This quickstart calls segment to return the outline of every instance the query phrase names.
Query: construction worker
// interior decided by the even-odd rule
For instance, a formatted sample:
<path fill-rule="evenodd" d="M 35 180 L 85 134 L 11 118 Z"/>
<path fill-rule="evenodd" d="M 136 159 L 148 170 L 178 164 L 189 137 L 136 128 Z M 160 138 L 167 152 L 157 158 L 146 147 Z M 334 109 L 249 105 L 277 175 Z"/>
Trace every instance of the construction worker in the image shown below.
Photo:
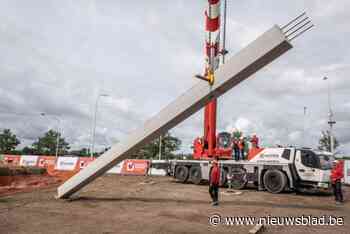
<path fill-rule="evenodd" d="M 341 204 L 343 201 L 343 197 L 341 185 L 341 180 L 344 176 L 343 171 L 343 164 L 341 161 L 335 160 L 334 160 L 332 169 L 331 174 L 331 181 L 335 198 L 336 204 Z"/>
<path fill-rule="evenodd" d="M 239 139 L 241 136 L 241 132 L 239 130 L 235 129 L 233 129 L 232 134 L 232 149 L 233 155 L 235 160 L 238 161 L 240 157 L 239 140 Z"/>
<path fill-rule="evenodd" d="M 219 186 L 220 180 L 220 170 L 218 165 L 218 161 L 216 159 L 212 161 L 212 166 L 210 171 L 209 182 L 209 192 L 212 200 L 212 204 L 213 206 L 217 206 L 219 204 L 218 201 Z"/>
<path fill-rule="evenodd" d="M 250 141 L 251 141 L 252 145 L 252 148 L 259 148 L 259 139 L 256 134 L 257 133 L 253 133 L 253 135 Z"/>
<path fill-rule="evenodd" d="M 245 149 L 245 140 L 243 136 L 241 136 L 238 142 L 239 152 L 241 161 L 242 160 L 246 159 L 245 158 L 245 151 L 244 153 Z"/>
<path fill-rule="evenodd" d="M 240 152 L 239 143 L 239 139 L 233 138 L 232 143 L 232 147 L 234 155 L 234 158 L 237 162 L 240 158 Z"/>

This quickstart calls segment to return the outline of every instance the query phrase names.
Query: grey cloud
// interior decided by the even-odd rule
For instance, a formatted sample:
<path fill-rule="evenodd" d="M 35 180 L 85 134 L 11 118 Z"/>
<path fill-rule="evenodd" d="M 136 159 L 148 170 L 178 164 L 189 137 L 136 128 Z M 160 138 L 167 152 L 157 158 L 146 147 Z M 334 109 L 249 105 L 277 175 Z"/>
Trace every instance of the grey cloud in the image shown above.
<path fill-rule="evenodd" d="M 13 0 L 0 2 L 0 82 L 0 128 L 11 127 L 27 143 L 35 139 L 49 128 L 55 128 L 57 124 L 52 118 L 22 117 L 11 117 L 5 113 L 17 112 L 26 113 L 47 113 L 61 116 L 64 134 L 75 148 L 89 146 L 91 137 L 91 118 L 96 98 L 99 93 L 107 93 L 118 102 L 112 103 L 101 99 L 99 106 L 96 143 L 100 148 L 122 139 L 131 131 L 136 128 L 196 82 L 192 75 L 203 72 L 204 62 L 204 20 L 203 13 L 206 1 L 151 1 L 146 2 L 132 1 L 46 1 L 26 2 Z M 228 1 L 227 46 L 231 56 L 275 23 L 282 25 L 306 9 L 315 24 L 315 28 L 295 41 L 295 48 L 220 98 L 218 109 L 218 129 L 223 130 L 244 118 L 250 122 L 246 129 L 248 133 L 254 131 L 261 135 L 263 142 L 269 145 L 279 143 L 316 146 L 321 130 L 327 129 L 327 84 L 321 77 L 328 76 L 331 81 L 333 110 L 337 121 L 335 131 L 344 152 L 350 153 L 349 124 L 350 102 L 348 77 L 350 73 L 349 66 L 350 51 L 347 39 L 350 33 L 349 26 L 348 1 L 271 1 Z M 184 141 L 183 151 L 190 152 L 189 145 L 195 137 L 202 134 L 202 112 L 199 112 L 171 131 Z M 308 106 L 305 118 L 305 142 L 302 144 L 303 106 Z M 126 107 L 121 100 L 129 100 L 131 105 Z"/>

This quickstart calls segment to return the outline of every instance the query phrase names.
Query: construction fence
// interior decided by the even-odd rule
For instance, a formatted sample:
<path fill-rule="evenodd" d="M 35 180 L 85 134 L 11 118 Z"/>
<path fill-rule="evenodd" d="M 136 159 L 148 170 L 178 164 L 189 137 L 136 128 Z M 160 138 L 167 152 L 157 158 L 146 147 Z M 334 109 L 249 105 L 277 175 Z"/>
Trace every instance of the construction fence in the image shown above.
<path fill-rule="evenodd" d="M 74 172 L 74 174 L 85 168 L 89 164 L 97 158 L 83 157 L 67 156 L 53 157 L 55 156 L 24 155 L 0 155 L 0 160 L 3 164 L 11 166 L 30 167 L 35 167 L 46 168 L 49 174 L 54 174 L 58 172 Z M 106 173 L 112 174 L 131 175 L 156 175 L 163 176 L 167 175 L 168 170 L 166 161 L 160 160 L 131 159 L 130 159 L 127 159 L 117 164 Z"/>

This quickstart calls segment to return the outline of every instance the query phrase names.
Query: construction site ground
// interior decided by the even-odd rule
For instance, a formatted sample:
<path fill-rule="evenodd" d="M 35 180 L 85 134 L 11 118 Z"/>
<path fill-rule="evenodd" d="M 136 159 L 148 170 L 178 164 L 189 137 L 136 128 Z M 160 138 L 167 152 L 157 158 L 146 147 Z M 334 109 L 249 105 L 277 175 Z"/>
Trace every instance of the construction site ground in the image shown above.
<path fill-rule="evenodd" d="M 43 233 L 47 234 L 54 233 L 143 233 L 247 233 L 254 227 L 250 225 L 237 225 L 229 226 L 223 225 L 211 226 L 208 221 L 210 215 L 217 214 L 224 216 L 252 216 L 256 217 L 271 216 L 293 216 L 310 215 L 317 217 L 324 215 L 330 215 L 344 218 L 344 225 L 338 226 L 266 226 L 262 233 L 349 233 L 350 227 L 350 201 L 341 206 L 336 206 L 332 196 L 326 195 L 299 195 L 292 192 L 288 192 L 281 194 L 272 194 L 254 189 L 242 190 L 241 194 L 233 194 L 223 193 L 226 189 L 220 189 L 220 207 L 211 207 L 207 185 L 199 185 L 177 183 L 170 177 L 151 177 L 107 175 L 99 178 L 80 192 L 77 196 L 70 200 L 56 200 L 54 197 L 56 193 L 56 186 L 17 193 L 0 197 L 0 233 Z M 344 187 L 345 197 L 350 193 L 350 187 Z"/>

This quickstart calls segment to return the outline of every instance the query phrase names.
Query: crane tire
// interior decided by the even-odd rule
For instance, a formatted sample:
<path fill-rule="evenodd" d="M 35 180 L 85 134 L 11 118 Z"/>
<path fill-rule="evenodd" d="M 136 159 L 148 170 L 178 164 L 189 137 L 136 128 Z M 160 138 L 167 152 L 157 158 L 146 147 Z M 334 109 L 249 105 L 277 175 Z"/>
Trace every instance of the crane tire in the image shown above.
<path fill-rule="evenodd" d="M 231 176 L 232 176 L 232 180 L 231 185 L 233 189 L 238 189 L 236 190 L 244 189 L 247 183 L 247 175 L 246 170 L 245 170 L 242 168 L 233 168 Z"/>
<path fill-rule="evenodd" d="M 188 180 L 189 175 L 189 171 L 188 167 L 184 166 L 178 166 L 177 168 L 176 166 L 175 177 L 176 179 L 181 182 L 184 183 Z"/>
<path fill-rule="evenodd" d="M 287 182 L 287 178 L 285 174 L 281 171 L 276 169 L 266 171 L 263 177 L 264 186 L 268 192 L 276 194 L 281 192 L 285 189 Z"/>
<path fill-rule="evenodd" d="M 192 166 L 190 169 L 189 173 L 190 181 L 195 184 L 197 185 L 201 183 L 202 180 L 201 169 L 200 167 Z"/>

